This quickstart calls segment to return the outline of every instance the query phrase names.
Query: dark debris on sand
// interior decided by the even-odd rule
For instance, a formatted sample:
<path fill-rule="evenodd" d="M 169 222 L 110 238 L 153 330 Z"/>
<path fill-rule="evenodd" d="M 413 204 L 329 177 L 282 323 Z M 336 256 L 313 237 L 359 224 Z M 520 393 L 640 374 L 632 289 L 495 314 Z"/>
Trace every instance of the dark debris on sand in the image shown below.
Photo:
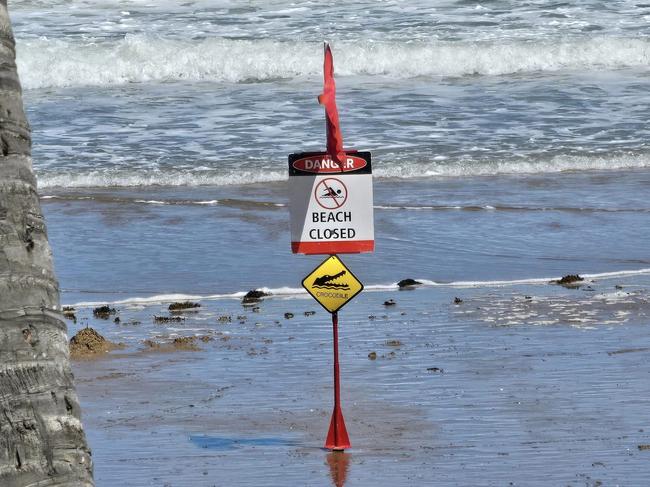
<path fill-rule="evenodd" d="M 161 323 L 165 323 L 180 322 L 185 320 L 185 318 L 180 316 L 162 316 L 154 315 L 153 318 L 153 322 L 156 323 L 160 324 Z"/>
<path fill-rule="evenodd" d="M 193 302 L 187 301 L 183 301 L 185 302 L 176 302 L 172 303 L 168 306 L 168 310 L 171 311 L 176 312 L 186 310 L 193 309 L 201 307 L 201 304 Z"/>
<path fill-rule="evenodd" d="M 179 350 L 182 351 L 197 351 L 201 350 L 197 343 L 199 340 L 204 343 L 206 343 L 214 340 L 214 338 L 208 335 L 201 336 L 185 336 L 177 337 L 170 341 L 159 341 L 152 339 L 147 339 L 142 342 L 145 346 L 145 350 L 168 352 Z"/>
<path fill-rule="evenodd" d="M 182 350 L 197 350 L 198 346 L 196 345 L 197 337 L 178 337 L 174 338 L 171 344 L 174 348 Z"/>
<path fill-rule="evenodd" d="M 72 320 L 75 324 L 77 320 L 74 308 L 69 306 L 64 306 L 62 309 L 62 313 L 65 318 L 71 320 Z"/>

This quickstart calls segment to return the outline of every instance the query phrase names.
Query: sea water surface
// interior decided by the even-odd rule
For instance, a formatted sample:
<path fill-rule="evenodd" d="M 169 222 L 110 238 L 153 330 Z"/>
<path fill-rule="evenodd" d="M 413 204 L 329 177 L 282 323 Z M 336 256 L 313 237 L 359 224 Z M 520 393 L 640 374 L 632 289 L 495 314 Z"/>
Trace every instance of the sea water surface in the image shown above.
<path fill-rule="evenodd" d="M 350 258 L 362 263 L 369 284 L 388 284 L 408 275 L 436 281 L 540 278 L 570 272 L 606 272 L 647 266 L 648 178 L 648 83 L 650 7 L 629 1 L 565 3 L 542 1 L 520 2 L 362 2 L 321 5 L 310 2 L 49 2 L 23 1 L 12 4 L 20 73 L 34 136 L 34 165 L 50 226 L 65 301 L 109 299 L 114 294 L 200 293 L 235 292 L 251 287 L 293 287 L 316 261 L 288 254 L 287 153 L 323 149 L 323 112 L 315 100 L 321 89 L 322 40 L 332 42 L 339 90 L 338 97 L 346 147 L 373 151 L 376 192 L 377 254 Z"/>
<path fill-rule="evenodd" d="M 324 149 L 324 114 L 316 99 L 322 88 L 322 41 L 332 42 L 345 147 L 372 151 L 375 191 L 376 253 L 342 257 L 370 291 L 362 303 L 372 307 L 372 292 L 395 292 L 398 280 L 413 277 L 428 286 L 426 291 L 409 293 L 407 311 L 416 314 L 413 336 L 426 334 L 431 322 L 453 324 L 446 308 L 432 319 L 428 305 L 445 306 L 461 291 L 481 297 L 475 304 L 487 315 L 463 314 L 463 324 L 450 330 L 449 340 L 461 340 L 465 332 L 477 338 L 467 345 L 470 356 L 493 336 L 480 325 L 502 323 L 504 314 L 487 305 L 507 301 L 510 293 L 546 294 L 549 280 L 574 272 L 614 285 L 611 276 L 636 289 L 644 289 L 650 263 L 650 170 L 649 125 L 650 5 L 634 1 L 375 1 L 351 2 L 165 1 L 25 0 L 10 4 L 26 108 L 33 130 L 33 159 L 64 303 L 84 310 L 106 302 L 128 307 L 177 299 L 224 300 L 231 306 L 249 289 L 260 288 L 303 304 L 299 283 L 322 259 L 290 254 L 286 161 L 288 153 Z M 631 305 L 631 319 L 616 340 L 629 344 L 647 318 L 643 306 Z M 402 387 L 405 402 L 417 402 L 419 385 Z M 504 320 L 518 325 L 516 340 L 524 340 L 532 323 Z M 530 331 L 547 345 L 555 343 L 545 328 Z M 115 484 L 110 468 L 98 467 L 99 480 Z M 609 479 L 627 479 L 622 459 Z M 353 307 L 356 322 L 375 312 Z M 580 347 L 580 335 L 565 331 L 572 347 Z M 386 364 L 388 376 L 413 384 Z M 584 288 L 566 298 L 583 304 Z M 588 340 L 607 340 L 602 327 Z M 130 334 L 102 327 L 118 339 Z M 624 369 L 614 369 L 612 380 L 621 379 Z M 566 315 L 553 322 L 572 326 Z M 494 467 L 492 479 L 507 478 Z M 100 457 L 109 440 L 98 442 Z M 134 331 L 134 341 L 149 334 Z M 510 350 L 507 333 L 499 336 Z"/>

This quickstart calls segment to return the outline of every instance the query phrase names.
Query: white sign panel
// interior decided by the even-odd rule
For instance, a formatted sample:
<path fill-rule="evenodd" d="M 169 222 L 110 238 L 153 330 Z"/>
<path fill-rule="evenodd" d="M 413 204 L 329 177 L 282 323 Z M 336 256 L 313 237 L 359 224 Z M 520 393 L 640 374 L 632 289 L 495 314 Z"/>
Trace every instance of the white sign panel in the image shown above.
<path fill-rule="evenodd" d="M 347 155 L 342 168 L 325 153 L 312 153 L 290 154 L 289 159 L 289 180 L 292 248 L 293 253 L 312 254 L 327 254 L 373 252 L 374 246 L 373 198 L 371 159 L 369 152 L 354 152 Z"/>

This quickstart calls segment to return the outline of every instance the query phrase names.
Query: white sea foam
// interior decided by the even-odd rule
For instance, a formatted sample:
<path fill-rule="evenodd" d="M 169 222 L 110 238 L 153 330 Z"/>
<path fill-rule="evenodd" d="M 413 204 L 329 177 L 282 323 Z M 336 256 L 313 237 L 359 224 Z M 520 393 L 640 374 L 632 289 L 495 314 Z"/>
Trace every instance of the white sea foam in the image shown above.
<path fill-rule="evenodd" d="M 292 42 L 268 40 L 236 40 L 220 38 L 189 40 L 170 39 L 150 34 L 127 34 L 118 40 L 77 40 L 41 38 L 20 40 L 17 46 L 18 66 L 23 86 L 28 89 L 34 88 L 157 82 L 180 80 L 228 82 L 246 82 L 320 75 L 322 68 L 322 47 L 320 43 Z M 383 75 L 396 78 L 428 76 L 500 75 L 569 69 L 596 70 L 650 65 L 650 40 L 638 38 L 595 37 L 591 38 L 535 41 L 513 40 L 473 42 L 373 42 L 368 40 L 355 42 L 339 42 L 335 44 L 337 58 L 336 67 L 338 75 Z"/>
<path fill-rule="evenodd" d="M 557 156 L 546 160 L 486 161 L 473 160 L 452 162 L 446 161 L 442 162 L 414 163 L 410 161 L 387 163 L 378 159 L 373 170 L 375 176 L 394 179 L 405 179 L 427 177 L 450 177 L 481 176 L 501 174 L 532 174 L 555 173 L 569 171 L 598 171 L 621 170 L 650 168 L 650 155 L 617 155 L 609 157 L 600 155 L 598 156 Z M 81 170 L 73 171 L 65 169 L 37 173 L 39 188 L 117 187 L 156 186 L 221 186 L 283 181 L 287 180 L 288 176 L 286 170 L 268 171 L 220 168 L 200 172 L 175 170 L 136 170 L 128 169 Z M 203 204 L 216 204 L 217 202 L 208 201 Z M 412 209 L 427 209 L 413 207 Z"/>
<path fill-rule="evenodd" d="M 364 290 L 369 291 L 387 291 L 399 289 L 397 283 L 393 283 L 391 284 L 376 284 L 366 285 L 364 286 Z"/>
<path fill-rule="evenodd" d="M 263 292 L 275 296 L 289 296 L 305 294 L 306 293 L 305 289 L 301 288 L 283 287 L 277 288 L 273 288 L 264 287 L 256 289 Z"/>
<path fill-rule="evenodd" d="M 419 164 L 375 164 L 374 174 L 379 177 L 394 178 L 441 177 L 480 176 L 500 174 L 529 174 L 552 173 L 575 171 L 600 171 L 650 168 L 650 157 L 646 155 L 623 154 L 610 156 L 601 155 L 585 156 L 562 155 L 545 159 L 480 161 L 474 160 L 451 162 L 431 162 Z"/>
<path fill-rule="evenodd" d="M 241 299 L 246 295 L 247 291 L 237 291 L 237 292 L 217 294 L 186 294 L 180 293 L 156 295 L 144 297 L 132 297 L 114 301 L 86 301 L 80 302 L 70 305 L 75 307 L 82 308 L 101 306 L 108 304 L 113 305 L 151 305 L 175 302 L 210 300 L 233 299 Z M 256 289 L 265 293 L 273 297 L 285 297 L 303 295 L 307 294 L 305 290 L 301 288 L 293 288 L 289 287 L 273 288 L 264 287 Z"/>
<path fill-rule="evenodd" d="M 641 268 L 643 269 L 629 270 L 617 271 L 604 273 L 590 274 L 586 274 L 580 275 L 587 279 L 612 279 L 625 277 L 639 275 L 650 274 L 650 268 Z"/>
<path fill-rule="evenodd" d="M 280 181 L 287 179 L 286 171 L 273 171 L 219 170 L 205 171 L 200 174 L 190 170 L 184 172 L 177 170 L 162 171 L 106 169 L 107 170 L 74 171 L 63 170 L 37 174 L 39 189 L 58 187 L 72 188 L 93 187 L 127 187 L 150 186 L 199 186 L 203 185 L 216 186 L 238 185 L 254 183 Z M 217 204 L 216 199 L 202 203 L 208 205 Z"/>
<path fill-rule="evenodd" d="M 77 308 L 83 308 L 101 306 L 108 304 L 113 305 L 150 305 L 168 303 L 174 302 L 224 299 L 238 299 L 244 296 L 246 292 L 237 292 L 233 293 L 207 295 L 189 294 L 181 294 L 183 293 L 155 295 L 146 297 L 132 297 L 110 302 L 104 301 L 84 301 L 69 305 Z"/>
<path fill-rule="evenodd" d="M 136 199 L 135 202 L 137 203 L 141 203 L 159 205 L 165 205 L 169 204 L 168 202 L 157 200 L 144 200 Z"/>
<path fill-rule="evenodd" d="M 424 279 L 416 279 L 417 281 L 422 283 L 423 286 L 438 287 L 468 288 L 491 287 L 499 287 L 521 285 L 533 285 L 546 284 L 553 280 L 559 278 L 532 278 L 528 279 L 506 280 L 469 281 L 440 282 Z"/>
<path fill-rule="evenodd" d="M 230 299 L 240 299 L 247 294 L 244 290 L 230 293 L 205 295 L 195 294 L 167 294 L 144 297 L 133 297 L 111 302 L 103 301 L 86 301 L 69 305 L 80 308 L 100 306 L 108 304 L 113 305 L 150 305 L 181 301 L 192 301 Z M 506 280 L 462 281 L 442 282 L 426 279 L 415 279 L 425 287 L 468 288 L 482 288 L 503 287 L 521 285 L 540 285 L 549 283 L 560 278 L 560 276 L 553 277 Z M 587 280 L 603 280 L 650 274 L 650 267 L 640 269 L 580 275 Z M 283 298 L 306 297 L 307 293 L 303 288 L 283 287 L 275 288 L 264 287 L 256 289 L 270 295 L 266 298 Z M 398 283 L 390 283 L 386 284 L 375 284 L 367 285 L 363 288 L 368 292 L 394 291 L 399 289 Z M 626 297 L 627 293 L 618 291 L 603 296 Z"/>
<path fill-rule="evenodd" d="M 502 287 L 520 285 L 534 285 L 547 284 L 553 281 L 560 279 L 561 275 L 552 277 L 505 280 L 467 281 L 440 282 L 424 279 L 415 279 L 425 286 L 438 287 L 470 288 L 479 287 Z M 614 279 L 640 275 L 650 274 L 650 268 L 643 268 L 641 269 L 617 271 L 603 273 L 581 274 L 581 277 L 586 280 L 599 280 Z"/>

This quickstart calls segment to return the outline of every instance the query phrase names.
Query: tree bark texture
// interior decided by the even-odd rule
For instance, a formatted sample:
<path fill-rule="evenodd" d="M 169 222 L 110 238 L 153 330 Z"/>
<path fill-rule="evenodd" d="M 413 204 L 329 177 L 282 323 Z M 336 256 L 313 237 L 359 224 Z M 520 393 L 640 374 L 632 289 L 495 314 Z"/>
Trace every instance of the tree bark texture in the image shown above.
<path fill-rule="evenodd" d="M 22 92 L 15 65 L 15 44 L 5 0 L 0 0 L 0 487 L 92 486 L 92 461 L 80 419 L 80 410 L 70 367 L 66 328 L 60 312 L 58 283 L 53 272 L 51 254 L 43 218 L 36 190 L 36 182 L 31 165 L 31 143 L 30 128 L 23 109 Z"/>

